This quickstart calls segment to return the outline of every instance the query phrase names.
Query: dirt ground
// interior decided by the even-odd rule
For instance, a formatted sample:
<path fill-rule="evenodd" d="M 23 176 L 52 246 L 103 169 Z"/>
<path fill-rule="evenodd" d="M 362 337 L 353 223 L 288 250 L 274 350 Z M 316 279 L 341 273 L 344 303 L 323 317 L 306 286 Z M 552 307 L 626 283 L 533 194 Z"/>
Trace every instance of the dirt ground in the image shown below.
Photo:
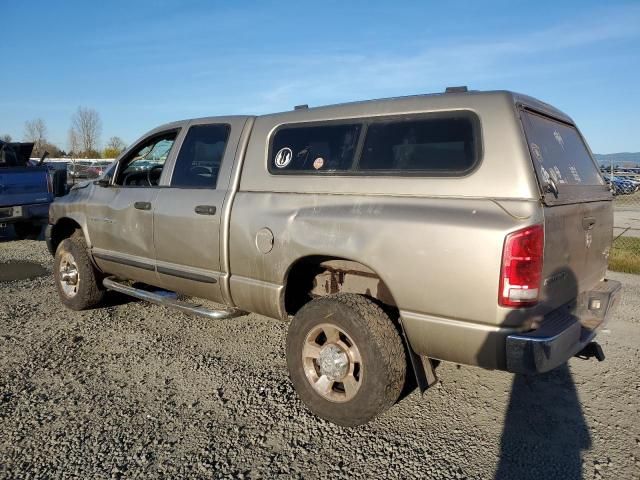
<path fill-rule="evenodd" d="M 299 478 L 572 479 L 577 478 L 640 479 L 640 276 L 611 273 L 611 277 L 624 282 L 624 297 L 607 330 L 598 337 L 608 358 L 602 363 L 572 359 L 568 365 L 534 379 L 444 363 L 437 370 L 441 381 L 423 396 L 414 391 L 378 419 L 354 430 L 338 427 L 313 417 L 297 398 L 288 379 L 284 354 L 286 325 L 254 314 L 220 322 L 190 317 L 150 304 L 113 297 L 110 305 L 89 312 L 70 312 L 59 305 L 50 271 L 52 262 L 42 241 L 13 241 L 0 230 L 0 271 L 12 279 L 21 272 L 35 278 L 0 282 L 0 478 Z M 9 261 L 31 261 L 44 267 L 44 272 L 34 267 L 8 266 Z"/>

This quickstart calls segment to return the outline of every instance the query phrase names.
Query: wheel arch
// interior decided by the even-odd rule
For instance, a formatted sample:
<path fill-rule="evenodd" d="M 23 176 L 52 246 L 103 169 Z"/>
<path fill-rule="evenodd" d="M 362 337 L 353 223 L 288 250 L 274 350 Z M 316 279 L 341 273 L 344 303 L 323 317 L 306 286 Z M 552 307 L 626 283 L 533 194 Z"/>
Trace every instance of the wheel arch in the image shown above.
<path fill-rule="evenodd" d="M 308 255 L 296 259 L 288 268 L 283 281 L 282 310 L 287 315 L 293 315 L 305 304 L 314 298 L 331 295 L 338 293 L 354 293 L 364 295 L 390 307 L 398 308 L 387 282 L 374 269 L 359 261 L 346 258 L 326 255 Z"/>
<path fill-rule="evenodd" d="M 76 219 L 69 217 L 63 217 L 58 219 L 55 224 L 51 226 L 50 243 L 50 249 L 52 254 L 54 254 L 59 244 L 64 240 L 72 236 L 78 230 L 82 231 L 86 241 L 86 236 L 80 223 Z"/>

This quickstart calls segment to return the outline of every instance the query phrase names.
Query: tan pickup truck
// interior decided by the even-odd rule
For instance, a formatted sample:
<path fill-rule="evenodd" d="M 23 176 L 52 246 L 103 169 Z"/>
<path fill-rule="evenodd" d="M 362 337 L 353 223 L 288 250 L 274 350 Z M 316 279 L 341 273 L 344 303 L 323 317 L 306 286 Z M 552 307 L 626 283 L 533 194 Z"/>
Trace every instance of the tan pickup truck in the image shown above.
<path fill-rule="evenodd" d="M 414 377 L 423 390 L 436 381 L 434 366 L 440 360 L 520 373 L 545 372 L 575 356 L 605 358 L 594 337 L 607 320 L 621 285 L 605 278 L 612 237 L 612 196 L 572 118 L 547 104 L 509 91 L 473 92 L 457 87 L 444 93 L 361 102 L 316 108 L 296 107 L 293 111 L 268 115 L 215 117 L 180 121 L 154 129 L 131 146 L 100 179 L 75 187 L 51 206 L 47 242 L 55 260 L 55 277 L 62 303 L 75 310 L 97 307 L 107 288 L 215 319 L 253 312 L 290 322 L 286 355 L 292 383 L 306 405 L 319 416 L 342 425 L 360 425 L 394 405 L 405 383 Z M 198 298 L 222 304 L 219 308 L 203 307 Z"/>

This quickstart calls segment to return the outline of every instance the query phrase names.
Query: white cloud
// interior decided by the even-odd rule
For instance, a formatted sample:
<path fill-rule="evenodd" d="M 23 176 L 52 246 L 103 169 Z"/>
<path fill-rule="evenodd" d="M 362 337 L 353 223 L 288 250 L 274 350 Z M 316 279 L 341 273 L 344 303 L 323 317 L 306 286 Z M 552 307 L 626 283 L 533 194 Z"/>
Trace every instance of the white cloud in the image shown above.
<path fill-rule="evenodd" d="M 258 69 L 270 73 L 262 84 L 266 88 L 259 97 L 261 112 L 290 106 L 295 103 L 324 103 L 382 95 L 393 95 L 399 92 L 418 93 L 440 88 L 448 84 L 465 84 L 472 81 L 476 87 L 488 82 L 524 75 L 557 75 L 570 71 L 575 64 L 585 62 L 570 55 L 573 49 L 632 38 L 640 36 L 640 4 L 610 9 L 602 9 L 577 15 L 569 21 L 536 31 L 534 23 L 522 22 L 522 33 L 508 38 L 485 38 L 478 40 L 469 39 L 455 43 L 427 45 L 415 53 L 402 56 L 360 53 L 314 54 L 303 56 L 272 55 L 255 59 L 250 63 Z M 570 53 L 558 58 L 564 52 Z"/>

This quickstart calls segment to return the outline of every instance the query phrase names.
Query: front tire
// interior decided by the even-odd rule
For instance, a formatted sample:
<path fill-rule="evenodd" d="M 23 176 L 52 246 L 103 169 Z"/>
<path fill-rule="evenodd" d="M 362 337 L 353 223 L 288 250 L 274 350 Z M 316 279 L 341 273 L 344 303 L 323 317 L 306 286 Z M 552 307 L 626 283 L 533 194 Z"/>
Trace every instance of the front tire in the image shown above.
<path fill-rule="evenodd" d="M 399 397 L 405 381 L 407 362 L 401 338 L 391 319 L 379 306 L 366 297 L 355 294 L 340 294 L 316 299 L 303 306 L 295 316 L 288 329 L 286 357 L 291 380 L 298 394 L 307 407 L 318 416 L 341 426 L 356 426 L 366 423 L 392 406 Z"/>
<path fill-rule="evenodd" d="M 105 291 L 100 282 L 100 275 L 92 265 L 85 240 L 81 232 L 76 232 L 71 237 L 64 240 L 60 243 L 56 250 L 54 265 L 54 276 L 60 300 L 64 305 L 73 310 L 83 310 L 92 308 L 100 304 L 104 297 Z"/>

